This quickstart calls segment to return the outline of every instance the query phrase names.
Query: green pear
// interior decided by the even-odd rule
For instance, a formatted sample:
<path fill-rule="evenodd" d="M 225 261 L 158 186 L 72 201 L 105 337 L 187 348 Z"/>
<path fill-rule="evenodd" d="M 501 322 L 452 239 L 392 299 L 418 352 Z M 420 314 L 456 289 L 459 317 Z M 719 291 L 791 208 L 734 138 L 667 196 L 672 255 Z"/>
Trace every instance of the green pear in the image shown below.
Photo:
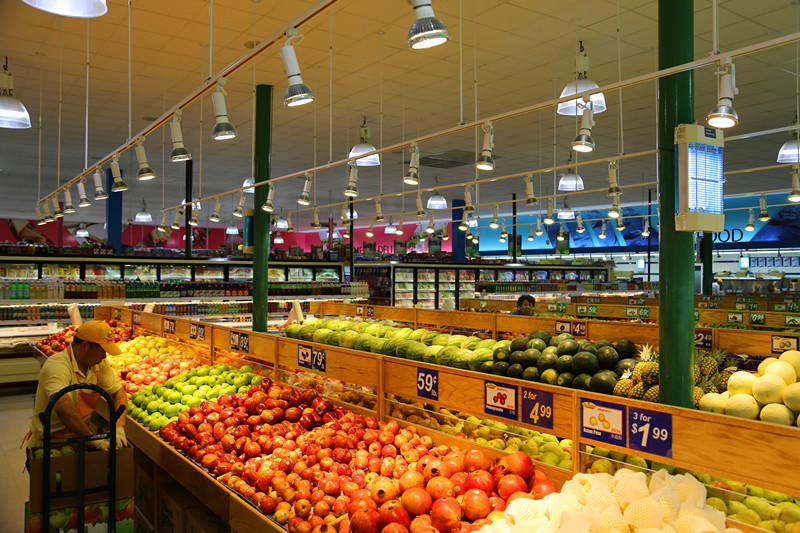
<path fill-rule="evenodd" d="M 745 506 L 757 512 L 766 507 L 770 507 L 770 503 L 763 499 L 758 497 L 749 496 L 744 499 Z"/>
<path fill-rule="evenodd" d="M 542 434 L 542 440 L 545 442 L 551 442 L 558 443 L 558 439 L 555 435 L 549 434 Z"/>
<path fill-rule="evenodd" d="M 508 425 L 502 422 L 494 422 L 493 424 L 493 428 L 499 431 L 505 432 L 508 431 Z"/>
<path fill-rule="evenodd" d="M 499 450 L 503 450 L 506 446 L 506 442 L 501 439 L 493 439 L 489 441 L 488 441 L 487 445 L 491 447 L 495 448 Z"/>
<path fill-rule="evenodd" d="M 481 426 L 475 431 L 477 439 L 478 438 L 480 438 L 488 440 L 488 439 L 490 435 L 490 428 L 489 428 L 485 426 Z"/>
<path fill-rule="evenodd" d="M 603 448 L 598 446 L 594 447 L 592 454 L 601 457 L 609 457 L 611 452 L 609 449 Z"/>
<path fill-rule="evenodd" d="M 521 450 L 519 448 L 516 444 L 512 443 L 507 445 L 504 449 L 505 452 L 509 453 L 513 453 Z"/>
<path fill-rule="evenodd" d="M 676 473 L 676 467 L 672 465 L 669 465 L 655 461 L 651 461 L 651 469 L 654 471 L 662 470 L 666 470 L 668 474 L 673 475 Z"/>
<path fill-rule="evenodd" d="M 573 466 L 572 457 L 567 454 L 566 455 L 566 456 L 561 459 L 557 466 L 562 469 L 570 471 L 572 471 Z"/>
<path fill-rule="evenodd" d="M 746 485 L 748 495 L 758 497 L 764 497 L 764 489 L 759 487 L 757 487 L 750 485 Z"/>
<path fill-rule="evenodd" d="M 521 435 L 527 438 L 533 437 L 534 435 L 534 431 L 530 429 L 526 428 L 521 428 Z"/>
<path fill-rule="evenodd" d="M 710 483 L 711 482 L 710 475 L 708 474 L 697 472 L 692 472 L 692 475 L 698 479 L 701 483 L 706 484 Z"/>
<path fill-rule="evenodd" d="M 730 517 L 737 521 L 756 526 L 761 520 L 758 514 L 754 510 L 750 509 L 746 509 Z"/>
<path fill-rule="evenodd" d="M 489 444 L 488 443 L 487 439 L 480 437 L 475 438 L 475 440 L 477 444 L 485 445 Z"/>
<path fill-rule="evenodd" d="M 61 529 L 66 528 L 69 521 L 69 509 L 58 509 L 60 510 L 50 511 L 50 528 Z"/>
<path fill-rule="evenodd" d="M 731 500 L 738 501 L 743 501 L 747 492 L 746 485 L 740 482 L 732 481 L 728 481 L 728 483 L 731 488 L 732 493 L 731 496 Z"/>
<path fill-rule="evenodd" d="M 545 452 L 541 454 L 540 459 L 541 462 L 549 465 L 556 466 L 560 463 L 560 458 L 557 454 L 550 452 Z"/>
<path fill-rule="evenodd" d="M 773 505 L 769 505 L 769 506 L 758 511 L 759 515 L 763 521 L 767 521 L 778 520 L 781 513 L 781 509 L 777 506 Z"/>
<path fill-rule="evenodd" d="M 647 461 L 643 458 L 635 456 L 630 455 L 626 455 L 624 461 L 626 463 L 630 465 L 632 470 L 637 471 L 645 472 L 648 470 L 648 466 Z"/>
<path fill-rule="evenodd" d="M 520 450 L 533 459 L 538 458 L 539 455 L 538 446 L 529 444 L 531 441 L 527 441 L 520 449 Z"/>
<path fill-rule="evenodd" d="M 777 503 L 788 501 L 790 497 L 787 495 L 776 491 L 768 490 L 764 490 L 764 498 L 770 501 Z"/>
<path fill-rule="evenodd" d="M 590 468 L 591 473 L 605 473 L 612 474 L 616 471 L 613 465 L 608 459 L 600 459 L 593 461 L 593 462 Z"/>
<path fill-rule="evenodd" d="M 706 505 L 710 506 L 715 509 L 727 514 L 728 509 L 725 503 L 721 498 L 711 497 L 706 499 Z"/>
<path fill-rule="evenodd" d="M 609 454 L 609 458 L 614 461 L 622 462 L 624 461 L 627 454 L 620 452 L 612 450 L 611 450 Z"/>
<path fill-rule="evenodd" d="M 560 446 L 563 448 L 572 448 L 573 446 L 573 441 L 570 439 L 562 439 L 560 442 Z"/>
<path fill-rule="evenodd" d="M 786 524 L 785 530 L 784 533 L 800 533 L 800 522 L 795 522 L 797 523 Z"/>
<path fill-rule="evenodd" d="M 762 521 L 757 524 L 755 526 L 768 531 L 770 531 L 781 533 L 785 533 L 785 525 L 782 521 L 778 520 L 765 520 L 767 521 Z"/>
<path fill-rule="evenodd" d="M 546 442 L 541 448 L 542 453 L 548 452 L 553 453 L 559 457 L 563 452 L 563 450 L 559 444 L 551 442 Z"/>
<path fill-rule="evenodd" d="M 740 501 L 731 500 L 728 504 L 728 508 L 727 515 L 730 516 L 734 515 L 748 508 Z"/>
<path fill-rule="evenodd" d="M 800 509 L 793 505 L 787 502 L 779 504 L 780 511 L 780 515 L 779 519 L 787 524 L 795 523 L 800 521 Z"/>

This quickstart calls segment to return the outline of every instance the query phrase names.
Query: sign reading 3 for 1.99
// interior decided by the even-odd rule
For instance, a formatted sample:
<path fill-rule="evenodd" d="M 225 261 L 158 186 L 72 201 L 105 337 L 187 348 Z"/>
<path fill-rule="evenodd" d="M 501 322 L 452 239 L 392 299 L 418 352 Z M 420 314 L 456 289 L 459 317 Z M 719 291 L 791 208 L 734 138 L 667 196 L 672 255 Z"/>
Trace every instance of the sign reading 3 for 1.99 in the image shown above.
<path fill-rule="evenodd" d="M 629 448 L 666 457 L 672 457 L 672 414 L 630 407 L 629 412 Z"/>

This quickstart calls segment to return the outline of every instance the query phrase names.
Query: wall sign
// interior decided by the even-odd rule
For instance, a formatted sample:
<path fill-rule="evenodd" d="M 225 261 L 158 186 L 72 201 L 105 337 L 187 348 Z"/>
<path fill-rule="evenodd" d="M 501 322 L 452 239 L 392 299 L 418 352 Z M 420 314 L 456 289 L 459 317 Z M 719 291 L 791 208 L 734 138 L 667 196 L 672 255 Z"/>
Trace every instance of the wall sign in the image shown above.
<path fill-rule="evenodd" d="M 552 429 L 554 413 L 553 406 L 553 395 L 551 392 L 525 387 L 521 387 L 521 421 L 536 426 Z"/>
<path fill-rule="evenodd" d="M 671 414 L 631 407 L 629 414 L 629 448 L 666 457 L 672 457 L 672 418 Z"/>
<path fill-rule="evenodd" d="M 487 415 L 493 415 L 511 419 L 517 421 L 517 386 L 485 380 L 485 403 L 484 410 Z"/>
<path fill-rule="evenodd" d="M 627 441 L 626 434 L 626 406 L 614 404 L 609 402 L 580 398 L 581 420 L 581 437 L 625 447 Z"/>
<path fill-rule="evenodd" d="M 438 401 L 439 398 L 438 393 L 438 376 L 439 378 L 438 370 L 423 368 L 417 368 L 417 395 L 420 397 Z"/>

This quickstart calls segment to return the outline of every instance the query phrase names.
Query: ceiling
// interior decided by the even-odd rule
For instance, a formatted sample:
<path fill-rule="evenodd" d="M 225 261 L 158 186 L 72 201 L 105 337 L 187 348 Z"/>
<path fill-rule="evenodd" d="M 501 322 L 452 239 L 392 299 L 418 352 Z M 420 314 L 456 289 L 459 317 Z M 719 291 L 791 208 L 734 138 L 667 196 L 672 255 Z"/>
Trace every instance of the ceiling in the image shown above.
<path fill-rule="evenodd" d="M 406 37 L 414 12 L 405 0 L 382 0 L 378 10 L 374 0 L 340 0 L 299 28 L 305 39 L 295 47 L 305 81 L 317 94 L 313 104 L 288 109 L 281 103 L 286 84 L 276 44 L 248 64 L 227 78 L 228 113 L 240 136 L 232 141 L 211 141 L 213 114 L 209 95 L 183 109 L 184 142 L 194 157 L 194 196 L 217 194 L 240 186 L 251 171 L 253 83 L 274 85 L 272 174 L 275 178 L 346 157 L 366 116 L 373 145 L 386 146 L 552 99 L 574 75 L 576 41 L 582 41 L 591 60 L 590 77 L 602 86 L 657 70 L 657 2 L 650 0 L 532 2 L 528 0 L 434 0 L 435 13 L 449 28 L 452 40 L 441 46 L 416 52 L 407 48 Z M 0 217 L 33 219 L 35 203 L 85 168 L 87 29 L 89 65 L 88 116 L 88 167 L 123 144 L 128 137 L 128 6 L 124 0 L 110 0 L 107 15 L 90 21 L 58 17 L 31 8 L 19 0 L 0 0 L 0 55 L 7 56 L 17 96 L 28 108 L 34 127 L 26 130 L 0 129 Z M 209 2 L 196 0 L 137 0 L 131 7 L 131 131 L 136 134 L 200 86 L 209 75 Z M 462 183 L 565 165 L 578 126 L 573 118 L 557 116 L 551 108 L 494 122 L 496 170 L 477 174 L 472 164 L 450 168 L 420 167 L 421 187 L 444 186 L 447 199 L 463 198 Z M 605 157 L 653 150 L 656 143 L 656 83 L 651 81 L 605 95 L 609 110 L 595 116 L 594 137 L 598 148 L 583 160 L 602 160 L 579 169 L 589 193 L 569 195 L 574 210 L 608 205 Z M 796 112 L 797 50 L 794 43 L 736 59 L 738 125 L 728 136 L 788 126 Z M 248 52 L 252 42 L 267 39 L 317 3 L 306 0 L 218 0 L 213 3 L 212 74 Z M 143 198 L 157 222 L 162 208 L 180 204 L 184 193 L 184 165 L 167 161 L 172 145 L 167 127 L 150 132 L 144 146 L 159 179 L 137 183 L 134 151 L 128 150 L 119 158 L 130 189 L 124 194 L 122 220 L 133 218 Z M 797 1 L 719 0 L 719 48 L 724 52 L 796 32 Z M 393 150 L 385 154 L 382 167 L 360 167 L 358 209 L 362 226 L 374 212 L 373 195 L 399 193 L 409 151 Z M 772 165 L 786 132 L 728 142 L 725 154 L 726 172 Z M 626 186 L 622 204 L 642 203 L 656 178 L 656 156 L 648 155 L 620 162 L 620 184 Z M 731 175 L 726 184 L 726 196 L 790 189 L 789 169 L 781 168 Z M 315 195 L 321 218 L 339 217 L 340 207 L 347 179 L 346 168 L 340 166 L 317 173 Z M 500 214 L 509 214 L 511 195 L 526 196 L 522 177 L 481 184 L 472 194 L 482 216 L 491 217 L 493 203 L 501 203 Z M 474 154 L 480 139 L 473 128 L 420 143 L 422 158 L 456 149 Z M 710 66 L 694 72 L 695 114 L 700 122 L 716 101 L 716 78 Z M 712 3 L 695 2 L 695 59 L 707 57 L 712 47 Z M 303 177 L 277 183 L 275 209 L 296 210 Z M 383 215 L 416 219 L 413 194 L 383 199 Z M 67 215 L 66 222 L 103 222 L 105 214 L 103 202 Z M 553 195 L 554 172 L 534 176 L 535 192 L 540 196 Z M 222 199 L 221 226 L 230 223 L 235 196 Z M 310 229 L 311 210 L 292 215 L 295 229 Z M 206 202 L 199 218 L 203 224 L 213 207 Z M 38 140 L 40 116 L 42 144 L 40 180 Z"/>

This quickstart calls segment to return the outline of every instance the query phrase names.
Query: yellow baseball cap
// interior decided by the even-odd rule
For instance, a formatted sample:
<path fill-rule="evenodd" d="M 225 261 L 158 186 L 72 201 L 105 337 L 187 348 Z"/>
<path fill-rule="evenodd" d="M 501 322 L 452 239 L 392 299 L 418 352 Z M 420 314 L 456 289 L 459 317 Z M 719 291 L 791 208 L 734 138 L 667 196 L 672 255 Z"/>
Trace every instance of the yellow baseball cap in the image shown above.
<path fill-rule="evenodd" d="M 106 322 L 98 320 L 93 320 L 85 323 L 78 327 L 75 336 L 79 339 L 99 344 L 109 355 L 118 355 L 123 353 L 113 341 L 113 332 L 111 328 Z"/>

